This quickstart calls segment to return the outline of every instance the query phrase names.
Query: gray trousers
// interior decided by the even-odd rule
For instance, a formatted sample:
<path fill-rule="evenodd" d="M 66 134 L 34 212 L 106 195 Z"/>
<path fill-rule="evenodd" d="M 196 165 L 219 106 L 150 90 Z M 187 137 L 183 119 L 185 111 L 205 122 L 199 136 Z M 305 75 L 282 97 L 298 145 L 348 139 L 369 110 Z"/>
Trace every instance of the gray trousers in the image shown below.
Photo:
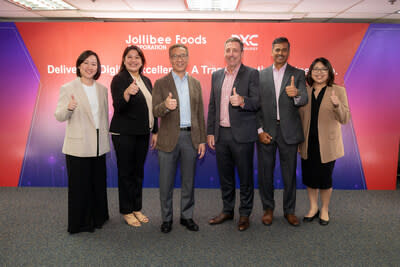
<path fill-rule="evenodd" d="M 186 131 L 181 131 L 179 137 L 177 145 L 172 152 L 158 151 L 158 155 L 160 168 L 159 183 L 161 210 L 162 219 L 164 222 L 173 220 L 173 191 L 178 161 L 180 162 L 181 180 L 181 218 L 186 219 L 190 219 L 193 217 L 194 203 L 194 178 L 196 165 L 197 151 L 193 146 L 190 132 Z"/>
<path fill-rule="evenodd" d="M 282 177 L 284 185 L 283 200 L 283 209 L 285 214 L 295 214 L 296 196 L 296 176 L 297 154 L 297 150 L 298 144 L 286 144 L 283 138 L 279 124 L 276 127 L 276 136 L 272 141 L 272 143 L 267 145 L 257 142 L 258 160 L 258 174 L 259 190 L 260 196 L 264 210 L 269 209 L 274 210 L 275 206 L 274 195 L 274 172 L 276 160 L 276 151 L 279 150 L 280 165 Z"/>

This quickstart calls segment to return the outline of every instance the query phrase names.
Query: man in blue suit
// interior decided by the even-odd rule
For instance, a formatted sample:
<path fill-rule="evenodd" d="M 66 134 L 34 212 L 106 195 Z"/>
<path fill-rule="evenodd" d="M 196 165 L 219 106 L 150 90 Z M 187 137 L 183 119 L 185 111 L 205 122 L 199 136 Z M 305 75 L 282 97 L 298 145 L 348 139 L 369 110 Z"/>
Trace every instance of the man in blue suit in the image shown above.
<path fill-rule="evenodd" d="M 233 219 L 235 204 L 235 166 L 238 172 L 240 183 L 240 205 L 239 209 L 240 217 L 238 225 L 239 231 L 245 231 L 249 226 L 249 217 L 252 211 L 254 194 L 253 167 L 254 143 L 257 139 L 256 112 L 259 107 L 259 74 L 257 70 L 246 66 L 242 64 L 243 44 L 239 38 L 231 37 L 225 43 L 225 48 L 224 52 L 226 67 L 213 73 L 208 113 L 207 132 L 207 141 L 210 148 L 216 150 L 217 166 L 220 180 L 223 204 L 223 211 L 208 222 L 212 225 L 219 224 Z"/>
<path fill-rule="evenodd" d="M 275 209 L 273 178 L 277 148 L 279 150 L 279 154 L 282 177 L 284 185 L 283 206 L 284 216 L 291 225 L 298 226 L 299 222 L 295 214 L 296 190 L 296 178 L 297 148 L 299 143 L 303 142 L 304 138 L 298 108 L 307 103 L 308 99 L 306 88 L 304 71 L 293 67 L 287 63 L 290 51 L 290 44 L 287 38 L 281 37 L 274 40 L 272 44 L 272 49 L 273 65 L 265 69 L 260 72 L 260 98 L 261 108 L 257 115 L 257 124 L 259 141 L 257 142 L 258 160 L 258 172 L 259 190 L 264 212 L 262 222 L 266 225 L 272 224 L 274 207 Z"/>

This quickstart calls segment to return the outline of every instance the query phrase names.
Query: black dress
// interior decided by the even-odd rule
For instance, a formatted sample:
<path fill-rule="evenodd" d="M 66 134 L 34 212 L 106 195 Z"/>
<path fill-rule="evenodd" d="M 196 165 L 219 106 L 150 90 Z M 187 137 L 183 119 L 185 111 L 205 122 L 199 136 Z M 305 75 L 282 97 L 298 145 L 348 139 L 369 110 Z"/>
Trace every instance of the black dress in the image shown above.
<path fill-rule="evenodd" d="M 320 151 L 318 136 L 318 119 L 320 106 L 324 95 L 326 90 L 325 86 L 320 92 L 316 99 L 314 94 L 315 90 L 313 88 L 311 97 L 312 101 L 311 106 L 311 117 L 309 134 L 308 145 L 308 159 L 306 160 L 302 159 L 302 178 L 303 184 L 310 188 L 319 189 L 328 189 L 332 187 L 332 175 L 335 163 L 335 161 L 324 163 L 321 162 Z"/>

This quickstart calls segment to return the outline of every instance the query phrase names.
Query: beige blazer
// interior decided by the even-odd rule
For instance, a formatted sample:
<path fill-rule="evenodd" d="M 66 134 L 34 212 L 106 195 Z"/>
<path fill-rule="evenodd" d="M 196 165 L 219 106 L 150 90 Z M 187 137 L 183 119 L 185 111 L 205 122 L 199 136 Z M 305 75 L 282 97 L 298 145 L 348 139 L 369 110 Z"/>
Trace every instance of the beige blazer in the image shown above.
<path fill-rule="evenodd" d="M 90 104 L 79 77 L 74 80 L 66 84 L 61 87 L 55 115 L 56 119 L 61 122 L 67 121 L 66 132 L 62 152 L 69 155 L 80 157 L 95 157 L 97 152 L 97 137 L 95 123 L 91 110 Z M 99 108 L 99 156 L 104 154 L 110 151 L 110 148 L 108 132 L 109 127 L 108 112 L 108 95 L 107 88 L 96 82 L 97 93 Z M 77 102 L 77 108 L 73 111 L 69 111 L 67 107 L 71 99 L 71 95 L 74 95 L 74 97 Z"/>
<path fill-rule="evenodd" d="M 175 147 L 178 141 L 180 130 L 180 119 L 179 98 L 172 74 L 172 72 L 161 78 L 155 82 L 152 95 L 153 113 L 155 117 L 161 117 L 156 148 L 162 151 L 171 152 Z M 206 143 L 204 111 L 201 86 L 199 81 L 189 75 L 188 78 L 188 83 L 190 99 L 191 117 L 191 137 L 194 148 L 197 149 L 200 143 Z M 177 108 L 172 111 L 168 111 L 164 102 L 170 91 L 172 94 L 173 98 L 177 99 Z"/>
<path fill-rule="evenodd" d="M 344 155 L 344 151 L 341 128 L 341 124 L 345 124 L 350 120 L 350 115 L 345 88 L 337 85 L 330 86 L 327 87 L 320 107 L 318 121 L 318 137 L 320 146 L 321 162 L 326 163 L 337 159 Z M 307 87 L 308 98 L 309 100 L 307 104 L 299 109 L 303 129 L 305 138 L 305 141 L 299 145 L 300 154 L 303 159 L 307 159 L 308 144 L 310 125 L 312 96 L 312 88 Z M 335 91 L 335 95 L 339 98 L 340 103 L 338 107 L 335 108 L 331 101 L 330 96 L 332 95 L 332 91 Z"/>

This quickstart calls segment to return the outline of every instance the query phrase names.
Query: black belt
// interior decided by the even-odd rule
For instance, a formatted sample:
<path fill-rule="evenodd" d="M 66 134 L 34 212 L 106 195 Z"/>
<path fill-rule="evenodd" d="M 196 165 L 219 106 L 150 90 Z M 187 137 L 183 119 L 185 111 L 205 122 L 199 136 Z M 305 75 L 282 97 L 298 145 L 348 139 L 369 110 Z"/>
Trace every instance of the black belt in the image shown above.
<path fill-rule="evenodd" d="M 180 130 L 183 131 L 191 131 L 191 127 L 181 127 Z"/>
<path fill-rule="evenodd" d="M 275 121 L 277 122 L 277 125 L 280 125 L 280 120 Z"/>

